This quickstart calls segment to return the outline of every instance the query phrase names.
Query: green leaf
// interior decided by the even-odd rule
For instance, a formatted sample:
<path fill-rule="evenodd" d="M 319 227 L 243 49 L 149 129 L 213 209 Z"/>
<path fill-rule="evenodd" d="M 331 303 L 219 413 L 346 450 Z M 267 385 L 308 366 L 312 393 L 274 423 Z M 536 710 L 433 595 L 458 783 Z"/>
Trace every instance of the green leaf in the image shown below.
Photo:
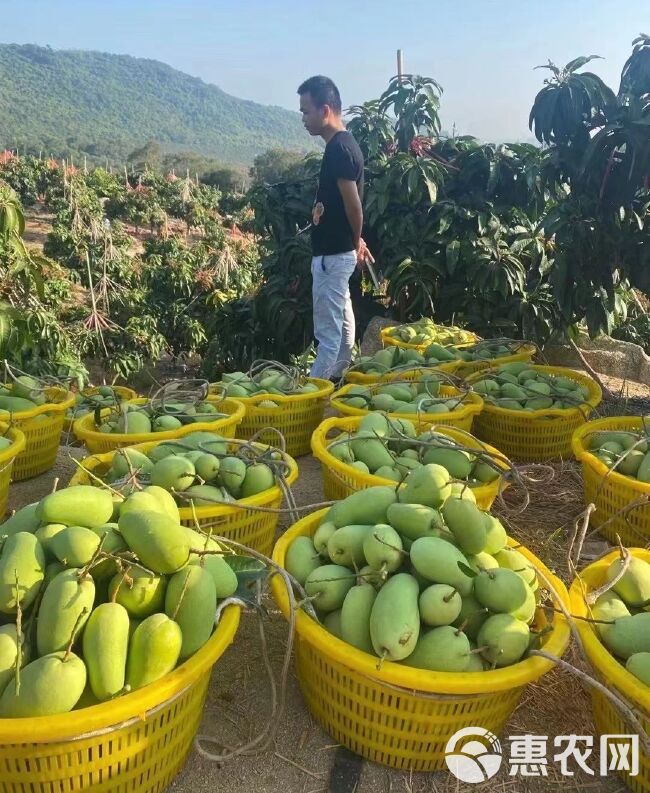
<path fill-rule="evenodd" d="M 468 577 L 473 578 L 478 576 L 478 572 L 462 562 L 457 562 L 457 564 L 462 573 Z"/>
<path fill-rule="evenodd" d="M 459 259 L 460 251 L 460 243 L 458 240 L 454 240 L 446 246 L 446 261 L 447 269 L 450 275 L 453 275 Z"/>

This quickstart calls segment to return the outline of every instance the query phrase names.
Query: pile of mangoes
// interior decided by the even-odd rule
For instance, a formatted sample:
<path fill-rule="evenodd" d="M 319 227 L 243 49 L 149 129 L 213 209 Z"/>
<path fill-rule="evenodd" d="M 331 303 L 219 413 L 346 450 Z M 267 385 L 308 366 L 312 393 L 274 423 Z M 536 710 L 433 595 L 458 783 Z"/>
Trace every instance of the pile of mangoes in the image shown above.
<path fill-rule="evenodd" d="M 455 480 L 466 481 L 470 486 L 484 484 L 496 480 L 499 475 L 497 468 L 481 457 L 471 453 L 447 435 L 431 430 L 418 434 L 413 424 L 407 419 L 391 418 L 380 413 L 370 413 L 361 420 L 357 432 L 335 439 L 328 447 L 328 451 L 339 460 L 363 472 L 399 482 L 403 481 L 410 471 L 431 463 L 443 466 Z"/>
<path fill-rule="evenodd" d="M 481 341 L 471 346 L 460 349 L 455 351 L 458 358 L 465 362 L 488 361 L 513 355 L 521 351 L 522 347 L 522 341 L 506 339 L 492 340 L 487 340 Z"/>
<path fill-rule="evenodd" d="M 650 415 L 642 420 L 643 432 L 619 431 L 601 431 L 593 433 L 588 439 L 590 451 L 608 467 L 623 475 L 631 477 L 642 483 L 650 483 Z"/>
<path fill-rule="evenodd" d="M 597 631 L 604 645 L 618 659 L 624 662 L 627 669 L 646 685 L 650 686 L 650 609 L 650 564 L 640 558 L 632 557 L 624 574 L 610 589 L 599 597 L 590 610 Z M 610 564 L 606 572 L 606 582 L 612 582 L 619 573 L 623 564 L 622 556 Z"/>
<path fill-rule="evenodd" d="M 424 317 L 418 321 L 389 328 L 386 333 L 389 337 L 399 341 L 415 345 L 429 344 L 435 342 L 442 346 L 446 346 L 470 343 L 476 340 L 476 335 L 457 326 L 447 326 L 436 324 L 432 319 Z"/>
<path fill-rule="evenodd" d="M 316 393 L 320 387 L 305 377 L 296 377 L 284 368 L 271 365 L 263 368 L 253 375 L 239 371 L 223 375 L 222 380 L 211 385 L 211 389 L 218 392 L 223 396 L 235 398 L 245 398 L 262 394 L 277 395 L 290 395 Z M 264 401 L 257 404 L 261 407 L 277 407 L 277 403 L 268 399 L 268 404 Z"/>
<path fill-rule="evenodd" d="M 77 393 L 75 397 L 75 405 L 66 412 L 66 418 L 70 420 L 76 419 L 93 412 L 98 408 L 110 408 L 118 406 L 124 399 L 120 398 L 119 394 L 110 386 L 105 385 L 94 389 L 89 389 L 85 391 Z"/>
<path fill-rule="evenodd" d="M 478 671 L 515 664 L 525 656 L 533 639 L 529 627 L 536 614 L 538 582 L 536 570 L 522 553 L 508 546 L 506 532 L 499 519 L 477 508 L 471 489 L 452 482 L 448 470 L 436 464 L 427 464 L 411 472 L 402 488 L 376 486 L 352 494 L 329 509 L 312 537 L 296 537 L 287 550 L 285 568 L 303 587 L 320 621 L 327 630 L 356 648 L 381 658 L 428 670 L 444 672 Z"/>
<path fill-rule="evenodd" d="M 151 486 L 123 500 L 104 489 L 80 485 L 57 491 L 15 513 L 0 528 L 0 534 L 5 536 L 0 554 L 0 613 L 4 623 L 0 629 L 0 718 L 49 716 L 105 701 L 160 679 L 204 645 L 213 632 L 218 600 L 234 594 L 238 579 L 223 554 L 203 555 L 203 551 L 221 551 L 219 545 L 206 534 L 181 526 L 176 502 L 163 488 Z"/>
<path fill-rule="evenodd" d="M 280 453 L 270 449 L 260 451 L 259 455 L 251 459 L 250 454 L 239 454 L 228 451 L 228 441 L 215 434 L 207 432 L 193 432 L 179 439 L 164 441 L 154 446 L 147 453 L 134 448 L 117 449 L 113 456 L 111 466 L 102 476 L 103 481 L 123 493 L 129 493 L 138 485 L 151 484 L 173 494 L 180 506 L 201 506 L 214 504 L 219 501 L 230 501 L 255 495 L 275 486 L 274 466 L 281 457 Z M 133 499 L 143 499 L 142 493 L 135 493 Z"/>
<path fill-rule="evenodd" d="M 210 401 L 184 402 L 169 399 L 155 405 L 151 404 L 141 405 L 130 402 L 122 402 L 119 408 L 100 418 L 99 422 L 95 421 L 98 432 L 109 434 L 145 434 L 172 431 L 188 424 L 197 423 L 210 423 L 226 417 L 226 414 L 220 413 Z"/>
<path fill-rule="evenodd" d="M 504 409 L 526 411 L 553 409 L 574 409 L 585 405 L 589 395 L 588 389 L 578 381 L 566 376 L 555 376 L 536 369 L 529 362 L 511 362 L 499 366 L 495 372 L 485 373 L 478 379 L 472 381 L 473 390 L 481 396 L 485 402 Z"/>
<path fill-rule="evenodd" d="M 29 411 L 46 403 L 46 398 L 44 390 L 37 380 L 28 375 L 21 375 L 6 386 L 0 386 L 0 419 L 9 420 L 10 414 Z"/>
<path fill-rule="evenodd" d="M 369 386 L 357 385 L 346 386 L 332 395 L 332 399 L 336 399 L 351 407 L 400 414 L 442 414 L 462 409 L 465 405 L 464 394 L 459 392 L 456 396 L 439 397 L 441 385 L 445 385 L 447 381 L 440 376 L 432 373 L 413 381 L 394 381 L 384 384 L 374 384 Z"/>
<path fill-rule="evenodd" d="M 432 367 L 457 359 L 452 350 L 448 354 L 447 349 L 439 345 L 430 345 L 431 349 L 427 348 L 423 354 L 414 349 L 410 349 L 393 346 L 382 349 L 371 356 L 360 356 L 347 371 L 380 376 L 395 372 L 405 371 L 422 368 Z"/>

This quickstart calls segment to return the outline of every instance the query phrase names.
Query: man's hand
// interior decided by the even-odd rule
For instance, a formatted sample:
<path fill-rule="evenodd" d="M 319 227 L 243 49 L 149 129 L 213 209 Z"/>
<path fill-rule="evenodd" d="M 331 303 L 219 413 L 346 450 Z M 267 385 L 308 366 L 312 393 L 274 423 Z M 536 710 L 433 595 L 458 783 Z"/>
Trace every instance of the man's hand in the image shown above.
<path fill-rule="evenodd" d="M 365 266 L 366 262 L 370 262 L 371 264 L 375 262 L 374 258 L 370 252 L 363 238 L 360 237 L 356 252 L 357 258 L 357 265 L 361 270 Z"/>

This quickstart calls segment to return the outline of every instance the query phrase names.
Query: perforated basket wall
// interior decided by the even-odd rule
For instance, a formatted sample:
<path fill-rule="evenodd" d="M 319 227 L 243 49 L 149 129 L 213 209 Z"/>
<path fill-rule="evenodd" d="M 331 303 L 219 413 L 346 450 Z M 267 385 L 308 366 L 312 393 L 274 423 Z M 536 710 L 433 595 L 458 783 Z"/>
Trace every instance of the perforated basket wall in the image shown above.
<path fill-rule="evenodd" d="M 213 432 L 227 438 L 233 438 L 237 428 L 244 418 L 245 408 L 240 401 L 228 398 L 224 399 L 214 396 L 208 396 L 207 401 L 211 402 L 220 413 L 228 414 L 227 417 L 210 422 L 197 422 L 185 425 L 174 430 L 146 433 L 103 433 L 96 429 L 94 415 L 90 414 L 76 420 L 73 425 L 74 434 L 86 447 L 91 454 L 98 454 L 141 443 L 152 442 L 179 438 L 196 431 Z M 149 400 L 142 398 L 132 401 L 136 404 L 147 404 Z M 109 415 L 110 408 L 102 411 L 102 415 Z"/>
<path fill-rule="evenodd" d="M 571 455 L 571 441 L 573 432 L 587 421 L 590 413 L 602 401 L 602 392 L 597 383 L 587 376 L 565 367 L 531 365 L 531 368 L 552 375 L 569 377 L 588 388 L 589 396 L 581 408 L 536 410 L 529 412 L 498 407 L 485 401 L 482 412 L 476 419 L 474 428 L 476 436 L 494 445 L 509 457 L 524 461 L 543 461 Z M 486 374 L 482 371 L 467 377 L 466 382 L 472 385 Z"/>
<path fill-rule="evenodd" d="M 279 517 L 277 513 L 262 511 L 255 511 L 254 506 L 279 510 L 283 501 L 283 493 L 280 487 L 276 486 L 268 490 L 238 501 L 239 508 L 222 505 L 197 506 L 194 513 L 190 507 L 179 507 L 181 524 L 195 528 L 194 514 L 203 530 L 213 529 L 213 533 L 223 536 L 267 555 L 271 553 Z M 99 476 L 110 468 L 115 451 L 89 457 L 81 461 L 81 468 L 77 469 L 69 484 L 100 485 L 89 473 Z M 298 464 L 290 456 L 285 455 L 290 470 L 285 479 L 290 486 L 299 476 Z M 150 442 L 133 446 L 145 454 L 158 443 Z M 231 444 L 228 451 L 236 451 L 237 445 Z"/>
<path fill-rule="evenodd" d="M 240 613 L 238 606 L 228 606 L 211 638 L 199 651 L 178 668 L 155 683 L 106 703 L 53 717 L 0 719 L 0 793 L 65 793 L 82 790 L 97 793 L 162 793 L 184 766 L 200 722 L 210 676 L 213 666 L 232 642 L 238 626 Z"/>
<path fill-rule="evenodd" d="M 281 432 L 285 440 L 287 453 L 294 457 L 309 454 L 311 434 L 323 419 L 327 399 L 335 387 L 330 381 L 317 378 L 307 378 L 307 382 L 317 385 L 319 390 L 310 393 L 290 395 L 262 394 L 244 398 L 236 398 L 246 406 L 246 414 L 238 428 L 237 436 L 248 440 L 265 428 L 272 427 Z M 277 446 L 279 442 L 277 433 L 272 432 L 263 432 L 255 438 L 261 443 Z M 260 404 L 269 401 L 276 403 L 277 407 Z M 214 384 L 210 387 L 215 390 L 219 388 L 219 384 Z"/>
<path fill-rule="evenodd" d="M 378 672 L 377 658 L 360 651 L 332 635 L 300 609 L 296 615 L 296 672 L 308 709 L 321 726 L 338 742 L 369 760 L 399 769 L 419 771 L 431 771 L 444 768 L 444 748 L 450 737 L 461 727 L 479 725 L 498 734 L 518 703 L 527 685 L 538 679 L 552 667 L 551 663 L 538 657 L 532 657 L 510 667 L 491 671 L 458 674 L 429 672 L 385 661 Z M 273 559 L 283 566 L 288 545 L 298 536 L 311 536 L 325 514 L 324 510 L 306 517 L 290 528 L 275 545 Z M 559 616 L 543 647 L 557 657 L 563 653 L 569 641 L 569 627 Z M 289 612 L 289 602 L 284 583 L 278 575 L 272 579 L 273 595 L 286 618 Z M 549 578 L 567 603 L 568 596 L 563 585 L 525 548 L 517 546 Z"/>
<path fill-rule="evenodd" d="M 393 485 L 393 481 L 371 474 L 367 474 L 351 465 L 344 463 L 328 451 L 328 445 L 337 434 L 357 431 L 363 417 L 350 417 L 346 418 L 330 418 L 321 423 L 312 436 L 312 450 L 314 457 L 320 461 L 323 478 L 325 499 L 330 500 L 340 500 L 359 490 L 378 485 Z M 438 430 L 465 446 L 484 450 L 496 454 L 500 454 L 496 449 L 474 438 L 463 431 L 450 427 L 442 427 Z M 479 507 L 488 511 L 499 493 L 500 479 L 493 482 L 472 488 Z M 430 424 L 415 424 L 418 434 L 432 428 Z"/>
<path fill-rule="evenodd" d="M 585 500 L 586 504 L 594 503 L 597 509 L 590 516 L 591 526 L 598 527 L 611 520 L 600 532 L 613 543 L 617 543 L 617 534 L 625 545 L 645 545 L 650 539 L 650 483 L 643 483 L 632 477 L 626 476 L 614 471 L 608 472 L 607 466 L 589 451 L 589 438 L 592 433 L 602 431 L 639 431 L 642 426 L 642 417 L 626 417 L 610 417 L 587 422 L 575 431 L 572 441 L 573 453 L 582 466 Z M 632 504 L 645 501 L 612 520 L 618 512 Z"/>
<path fill-rule="evenodd" d="M 65 419 L 65 413 L 74 403 L 74 395 L 59 386 L 45 389 L 47 402 L 31 410 L 13 413 L 11 423 L 22 431 L 25 437 L 25 448 L 16 458 L 13 465 L 12 480 L 17 481 L 32 478 L 52 468 L 55 462 Z"/>
<path fill-rule="evenodd" d="M 608 651 L 600 640 L 594 627 L 586 621 L 577 619 L 575 624 L 584 645 L 587 656 L 598 677 L 608 690 L 621 694 L 634 710 L 646 734 L 650 734 L 650 689 L 630 673 Z M 570 587 L 570 599 L 571 613 L 579 617 L 589 617 L 588 610 L 583 594 L 604 585 L 606 569 L 618 555 L 618 550 L 580 571 L 580 581 L 577 577 Z M 627 735 L 636 731 L 626 722 L 611 701 L 595 688 L 590 688 L 594 719 L 598 735 Z M 620 777 L 632 793 L 650 793 L 650 756 L 639 750 L 639 774 L 634 776 L 626 772 L 620 772 Z M 634 556 L 650 563 L 650 551 L 639 548 L 629 548 Z"/>
<path fill-rule="evenodd" d="M 6 424 L 0 424 L 0 435 L 11 440 L 11 445 L 0 452 L 0 521 L 4 518 L 7 508 L 9 489 L 15 460 L 18 454 L 24 450 L 26 442 L 24 434 L 18 428 L 8 428 Z"/>

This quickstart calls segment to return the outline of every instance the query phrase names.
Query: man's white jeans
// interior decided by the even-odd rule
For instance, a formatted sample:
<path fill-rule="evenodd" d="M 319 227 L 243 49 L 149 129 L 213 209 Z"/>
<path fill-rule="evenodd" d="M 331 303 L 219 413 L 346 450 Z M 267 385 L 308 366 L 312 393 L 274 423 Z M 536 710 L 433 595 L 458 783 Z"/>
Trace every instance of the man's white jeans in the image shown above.
<path fill-rule="evenodd" d="M 355 322 L 349 289 L 349 280 L 356 267 L 356 255 L 355 250 L 341 254 L 312 257 L 312 281 L 314 334 L 318 343 L 317 355 L 311 370 L 311 376 L 327 379 L 340 377 L 344 370 L 350 364 L 355 337 Z"/>

